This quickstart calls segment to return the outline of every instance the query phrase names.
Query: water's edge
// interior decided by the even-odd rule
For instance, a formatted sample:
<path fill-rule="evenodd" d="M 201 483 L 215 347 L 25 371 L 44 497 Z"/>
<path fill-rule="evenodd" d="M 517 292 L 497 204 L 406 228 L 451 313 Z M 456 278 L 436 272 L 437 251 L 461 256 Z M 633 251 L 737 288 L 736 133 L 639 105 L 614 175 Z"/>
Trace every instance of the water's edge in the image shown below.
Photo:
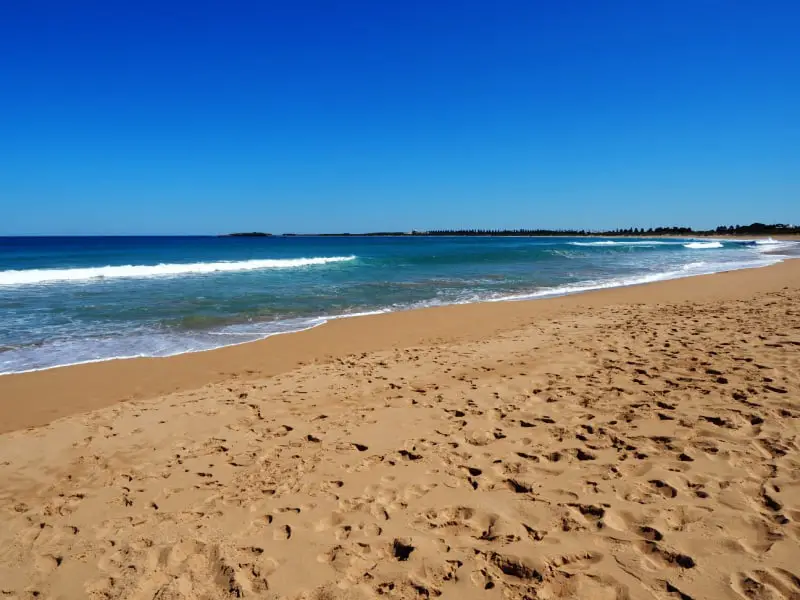
<path fill-rule="evenodd" d="M 496 298 L 488 298 L 437 304 L 411 305 L 397 309 L 388 308 L 354 313 L 321 316 L 308 319 L 309 323 L 305 326 L 283 331 L 268 332 L 258 337 L 239 342 L 226 343 L 210 348 L 191 349 L 162 355 L 132 355 L 107 357 L 17 371 L 0 372 L 0 377 L 72 367 L 80 365 L 141 358 L 167 358 L 187 354 L 204 353 L 259 342 L 275 336 L 303 332 L 323 325 L 333 320 L 355 318 L 372 315 L 421 310 L 432 308 L 470 304 L 529 301 L 555 298 L 606 290 L 640 286 L 667 281 L 712 275 L 728 272 L 771 267 L 788 260 L 800 259 L 800 256 L 776 254 L 773 262 L 761 264 L 748 264 L 707 272 L 698 272 L 678 271 L 653 275 L 648 275 L 621 282 L 599 282 L 593 285 L 580 285 L 564 286 L 560 289 L 542 290 L 535 292 Z"/>

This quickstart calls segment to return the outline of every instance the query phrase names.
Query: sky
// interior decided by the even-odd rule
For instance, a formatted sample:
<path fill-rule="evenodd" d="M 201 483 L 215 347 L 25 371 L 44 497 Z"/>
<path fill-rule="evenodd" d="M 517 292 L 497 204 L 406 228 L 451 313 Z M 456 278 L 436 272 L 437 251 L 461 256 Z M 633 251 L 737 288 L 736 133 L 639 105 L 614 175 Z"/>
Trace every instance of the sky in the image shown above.
<path fill-rule="evenodd" d="M 797 1 L 702 0 L 504 1 L 309 2 L 305 0 L 244 2 L 29 1 L 4 3 L 0 20 L 0 235 L 85 234 L 211 234 L 235 231 L 324 232 L 457 228 L 714 226 L 758 221 L 800 223 L 800 5 Z"/>

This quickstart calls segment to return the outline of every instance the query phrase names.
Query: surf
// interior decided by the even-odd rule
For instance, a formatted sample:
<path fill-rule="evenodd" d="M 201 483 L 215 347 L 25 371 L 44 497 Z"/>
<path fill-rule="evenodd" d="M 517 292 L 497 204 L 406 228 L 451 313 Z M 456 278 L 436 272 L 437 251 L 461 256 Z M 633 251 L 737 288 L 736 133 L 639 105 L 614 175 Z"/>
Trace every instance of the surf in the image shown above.
<path fill-rule="evenodd" d="M 709 242 L 692 242 L 684 244 L 684 248 L 691 249 L 718 249 L 723 247 L 723 243 L 715 241 L 711 241 Z"/>
<path fill-rule="evenodd" d="M 0 285 L 21 285 L 44 284 L 54 282 L 83 282 L 97 280 L 129 278 L 146 278 L 212 274 L 270 269 L 288 269 L 324 265 L 356 260 L 356 255 L 344 256 L 282 259 L 256 259 L 243 261 L 187 263 L 165 263 L 154 265 L 130 265 L 48 269 L 8 270 L 0 272 Z"/>
<path fill-rule="evenodd" d="M 651 241 L 646 240 L 628 241 L 623 241 L 601 240 L 603 241 L 581 242 L 569 242 L 569 245 L 585 247 L 600 247 L 623 246 L 657 246 L 674 244 L 677 242 Z"/>

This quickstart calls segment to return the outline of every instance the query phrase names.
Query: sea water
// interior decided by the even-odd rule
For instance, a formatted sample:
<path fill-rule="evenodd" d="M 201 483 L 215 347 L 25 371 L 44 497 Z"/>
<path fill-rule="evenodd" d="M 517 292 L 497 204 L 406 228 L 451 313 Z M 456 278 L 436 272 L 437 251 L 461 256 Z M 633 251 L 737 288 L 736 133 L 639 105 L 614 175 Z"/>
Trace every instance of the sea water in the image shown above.
<path fill-rule="evenodd" d="M 798 245 L 790 242 L 717 240 L 483 237 L 64 237 L 0 238 L 0 374 L 125 357 L 162 356 L 213 349 L 313 327 L 335 318 L 445 304 L 530 299 L 773 264 Z"/>

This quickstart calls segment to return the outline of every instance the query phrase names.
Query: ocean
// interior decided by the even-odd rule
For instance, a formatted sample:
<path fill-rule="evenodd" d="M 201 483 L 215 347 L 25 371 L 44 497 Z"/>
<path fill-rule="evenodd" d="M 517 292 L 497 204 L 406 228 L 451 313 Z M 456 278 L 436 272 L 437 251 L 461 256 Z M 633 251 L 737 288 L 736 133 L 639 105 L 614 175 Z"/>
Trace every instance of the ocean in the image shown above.
<path fill-rule="evenodd" d="M 40 237 L 0 238 L 0 373 L 6 374 L 123 357 L 163 356 L 206 350 L 314 327 L 330 319 L 438 305 L 537 298 L 773 264 L 799 245 L 791 242 L 724 240 L 472 237 Z"/>

